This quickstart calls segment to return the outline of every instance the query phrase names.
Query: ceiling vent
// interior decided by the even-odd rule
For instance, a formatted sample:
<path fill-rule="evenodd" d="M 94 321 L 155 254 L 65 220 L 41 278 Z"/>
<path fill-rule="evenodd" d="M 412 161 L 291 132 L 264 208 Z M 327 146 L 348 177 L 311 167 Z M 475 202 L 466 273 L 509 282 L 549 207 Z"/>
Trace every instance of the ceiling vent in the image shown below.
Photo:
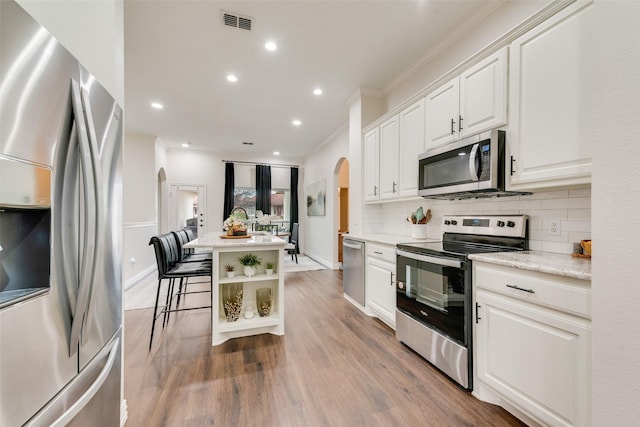
<path fill-rule="evenodd" d="M 240 29 L 251 31 L 252 29 L 252 18 L 247 17 L 225 11 L 221 11 L 222 21 L 224 25 Z"/>

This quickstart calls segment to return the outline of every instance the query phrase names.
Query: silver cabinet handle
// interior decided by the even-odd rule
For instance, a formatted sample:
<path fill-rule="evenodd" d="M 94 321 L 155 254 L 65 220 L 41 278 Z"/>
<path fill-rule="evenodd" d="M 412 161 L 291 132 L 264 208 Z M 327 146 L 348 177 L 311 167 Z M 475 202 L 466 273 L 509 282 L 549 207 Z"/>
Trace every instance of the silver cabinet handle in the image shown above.
<path fill-rule="evenodd" d="M 396 189 L 397 185 L 395 181 L 393 182 L 392 193 L 396 194 L 394 193 L 396 193 Z"/>
<path fill-rule="evenodd" d="M 536 292 L 532 289 L 528 289 L 522 288 L 516 285 L 513 285 L 507 284 L 506 287 L 521 291 L 533 294 Z"/>
<path fill-rule="evenodd" d="M 458 131 L 461 132 L 463 128 L 462 125 L 463 119 L 461 115 L 459 115 L 459 127 Z"/>
<path fill-rule="evenodd" d="M 376 196 L 377 194 L 377 188 L 379 187 L 375 186 L 374 187 L 374 194 L 372 195 Z"/>
<path fill-rule="evenodd" d="M 373 253 L 378 255 L 382 255 L 382 252 L 378 251 L 373 251 Z"/>
<path fill-rule="evenodd" d="M 454 128 L 455 124 L 455 122 L 453 118 L 451 120 L 451 134 L 452 136 L 455 132 Z"/>

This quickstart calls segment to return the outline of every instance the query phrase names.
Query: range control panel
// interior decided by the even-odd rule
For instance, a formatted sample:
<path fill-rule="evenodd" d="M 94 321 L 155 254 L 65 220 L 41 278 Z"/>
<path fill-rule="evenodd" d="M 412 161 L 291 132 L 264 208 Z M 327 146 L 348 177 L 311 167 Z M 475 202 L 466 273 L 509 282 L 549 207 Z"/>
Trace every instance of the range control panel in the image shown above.
<path fill-rule="evenodd" d="M 466 234 L 519 237 L 525 237 L 528 218 L 528 215 L 493 215 L 459 216 L 447 215 L 442 217 L 442 232 L 448 232 Z"/>

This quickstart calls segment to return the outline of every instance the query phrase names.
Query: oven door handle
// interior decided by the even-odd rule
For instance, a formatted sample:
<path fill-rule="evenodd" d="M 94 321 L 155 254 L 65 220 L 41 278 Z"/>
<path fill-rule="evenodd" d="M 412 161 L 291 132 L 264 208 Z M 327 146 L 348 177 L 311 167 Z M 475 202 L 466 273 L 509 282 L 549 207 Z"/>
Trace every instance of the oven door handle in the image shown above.
<path fill-rule="evenodd" d="M 446 266 L 456 268 L 463 268 L 463 261 L 455 259 L 435 257 L 426 255 L 417 254 L 398 249 L 396 249 L 396 255 L 402 256 L 406 258 L 430 263 L 438 265 Z"/>

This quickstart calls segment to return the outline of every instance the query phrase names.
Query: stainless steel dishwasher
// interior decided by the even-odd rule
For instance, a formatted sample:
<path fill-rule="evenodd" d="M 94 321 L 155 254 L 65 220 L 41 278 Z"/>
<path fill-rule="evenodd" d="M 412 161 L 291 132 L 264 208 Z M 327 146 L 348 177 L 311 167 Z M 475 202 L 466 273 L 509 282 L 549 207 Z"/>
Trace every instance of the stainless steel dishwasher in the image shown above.
<path fill-rule="evenodd" d="M 346 236 L 343 240 L 343 283 L 344 293 L 363 306 L 365 305 L 364 259 L 365 249 L 365 243 L 361 241 L 350 239 Z"/>

